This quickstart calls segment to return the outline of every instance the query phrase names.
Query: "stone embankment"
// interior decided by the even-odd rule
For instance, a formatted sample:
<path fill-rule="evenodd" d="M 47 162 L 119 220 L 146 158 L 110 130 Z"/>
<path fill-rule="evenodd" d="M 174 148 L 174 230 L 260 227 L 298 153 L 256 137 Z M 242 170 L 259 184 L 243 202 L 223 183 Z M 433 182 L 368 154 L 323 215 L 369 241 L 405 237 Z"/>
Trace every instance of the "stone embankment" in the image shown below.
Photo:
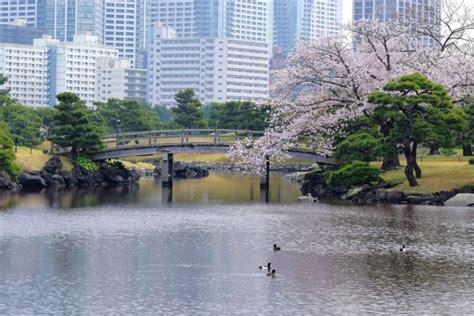
<path fill-rule="evenodd" d="M 174 162 L 173 167 L 173 177 L 176 179 L 184 179 L 201 178 L 209 176 L 209 170 L 199 165 L 189 164 L 184 163 L 180 162 Z M 161 167 L 156 167 L 154 171 L 154 175 L 156 178 L 160 177 L 162 172 Z"/>
<path fill-rule="evenodd" d="M 445 192 L 428 192 L 424 193 L 404 192 L 396 190 L 388 190 L 399 183 L 382 183 L 350 188 L 332 188 L 328 186 L 326 178 L 322 172 L 317 171 L 297 175 L 301 179 L 303 177 L 301 190 L 304 195 L 309 194 L 320 199 L 341 199 L 349 201 L 355 204 L 402 204 L 425 205 L 469 206 L 474 205 L 474 186 L 465 187 Z"/>
<path fill-rule="evenodd" d="M 62 163 L 58 156 L 53 156 L 46 164 L 41 171 L 27 172 L 23 172 L 19 179 L 19 183 L 23 188 L 33 190 L 41 189 L 46 187 L 57 188 L 83 187 L 88 186 L 126 185 L 136 183 L 141 178 L 138 172 L 124 168 L 113 167 L 106 164 L 101 164 L 97 171 L 89 171 L 79 166 L 75 166 L 71 172 L 64 171 Z"/>

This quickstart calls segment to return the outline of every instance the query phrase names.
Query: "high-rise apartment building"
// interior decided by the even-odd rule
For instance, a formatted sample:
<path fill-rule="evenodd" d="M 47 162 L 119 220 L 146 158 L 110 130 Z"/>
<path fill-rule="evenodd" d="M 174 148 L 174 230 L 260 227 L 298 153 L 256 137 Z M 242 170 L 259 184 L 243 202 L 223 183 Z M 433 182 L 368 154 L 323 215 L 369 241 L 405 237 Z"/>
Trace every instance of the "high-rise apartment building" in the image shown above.
<path fill-rule="evenodd" d="M 99 44 L 97 37 L 89 35 L 75 35 L 73 42 L 62 43 L 53 48 L 54 67 L 52 70 L 54 78 L 53 83 L 54 90 L 51 91 L 52 95 L 56 95 L 62 92 L 72 92 L 76 94 L 90 106 L 95 101 L 96 71 L 96 63 L 98 58 L 103 57 L 118 57 L 118 53 L 116 49 Z"/>
<path fill-rule="evenodd" d="M 298 40 L 309 40 L 318 36 L 325 35 L 340 35 L 342 30 L 342 0 L 274 0 L 274 11 L 273 44 L 278 47 L 282 47 L 286 53 L 294 49 Z"/>
<path fill-rule="evenodd" d="M 96 78 L 95 97 L 96 101 L 101 101 L 105 102 L 109 99 L 113 98 L 120 99 L 136 100 L 146 102 L 147 84 L 146 70 L 133 68 L 129 60 L 125 59 L 109 57 L 98 57 L 96 63 Z"/>
<path fill-rule="evenodd" d="M 49 54 L 48 47 L 41 45 L 27 45 L 7 43 L 0 43 L 0 73 L 8 77 L 8 81 L 5 83 L 5 87 L 10 90 L 9 93 L 13 99 L 27 106 L 36 107 L 42 107 L 49 104 L 49 75 L 48 71 L 49 63 Z"/>
<path fill-rule="evenodd" d="M 226 38 L 179 38 L 171 27 L 162 26 L 158 23 L 156 28 L 150 30 L 147 49 L 148 55 L 148 100 L 150 104 L 170 106 L 175 105 L 174 97 L 177 92 L 192 87 L 200 101 L 206 104 L 213 102 L 223 102 L 229 100 L 261 100 L 268 97 L 269 58 L 269 48 L 267 43 Z"/>

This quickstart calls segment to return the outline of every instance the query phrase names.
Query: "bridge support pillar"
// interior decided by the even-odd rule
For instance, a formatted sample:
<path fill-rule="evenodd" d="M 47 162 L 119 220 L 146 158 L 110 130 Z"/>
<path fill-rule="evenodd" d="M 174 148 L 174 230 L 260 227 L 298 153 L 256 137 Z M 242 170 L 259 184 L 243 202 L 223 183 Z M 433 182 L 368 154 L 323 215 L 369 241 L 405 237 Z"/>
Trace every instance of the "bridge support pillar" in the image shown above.
<path fill-rule="evenodd" d="M 162 157 L 163 162 L 162 177 L 162 186 L 165 187 L 171 187 L 173 184 L 173 153 L 164 153 Z"/>
<path fill-rule="evenodd" d="M 269 188 L 270 184 L 270 157 L 271 156 L 267 155 L 265 157 L 265 166 L 264 175 L 260 177 L 260 188 Z"/>

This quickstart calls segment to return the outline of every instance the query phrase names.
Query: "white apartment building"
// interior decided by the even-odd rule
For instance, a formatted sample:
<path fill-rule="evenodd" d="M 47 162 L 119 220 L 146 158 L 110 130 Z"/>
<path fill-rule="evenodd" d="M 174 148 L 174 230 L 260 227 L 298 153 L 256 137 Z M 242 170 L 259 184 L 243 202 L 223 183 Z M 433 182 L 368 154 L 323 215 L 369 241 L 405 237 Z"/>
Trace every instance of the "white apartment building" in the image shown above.
<path fill-rule="evenodd" d="M 267 43 L 252 42 L 226 38 L 178 38 L 175 31 L 171 27 L 162 26 L 158 22 L 156 28 L 150 31 L 147 48 L 148 58 L 148 103 L 156 105 L 174 106 L 175 102 L 174 97 L 177 92 L 192 87 L 200 101 L 206 104 L 231 100 L 262 100 L 268 96 L 269 61 L 269 48 Z"/>
<path fill-rule="evenodd" d="M 22 104 L 33 107 L 43 107 L 49 105 L 49 89 L 48 66 L 48 48 L 44 46 L 24 45 L 16 44 L 0 43 L 0 73 L 8 77 L 8 81 L 5 83 L 5 87 L 11 90 L 9 93 L 12 98 Z"/>
<path fill-rule="evenodd" d="M 131 68 L 130 60 L 110 57 L 98 57 L 96 64 L 96 74 L 95 97 L 96 101 L 100 101 L 105 102 L 109 99 L 113 98 L 120 99 L 137 100 L 142 102 L 146 102 L 146 69 L 141 69 Z"/>
<path fill-rule="evenodd" d="M 273 0 L 149 0 L 147 12 L 147 25 L 153 27 L 157 21 L 166 26 L 171 27 L 176 30 L 177 37 L 182 38 L 230 38 L 248 41 L 255 41 L 259 42 L 272 43 L 273 31 Z"/>
<path fill-rule="evenodd" d="M 51 92 L 56 95 L 62 92 L 72 92 L 78 95 L 87 105 L 91 106 L 95 100 L 96 94 L 96 62 L 99 57 L 118 57 L 118 53 L 116 49 L 100 45 L 96 36 L 88 35 L 75 35 L 73 42 L 62 43 L 56 46 L 54 51 L 55 57 L 54 86 L 56 90 Z"/>

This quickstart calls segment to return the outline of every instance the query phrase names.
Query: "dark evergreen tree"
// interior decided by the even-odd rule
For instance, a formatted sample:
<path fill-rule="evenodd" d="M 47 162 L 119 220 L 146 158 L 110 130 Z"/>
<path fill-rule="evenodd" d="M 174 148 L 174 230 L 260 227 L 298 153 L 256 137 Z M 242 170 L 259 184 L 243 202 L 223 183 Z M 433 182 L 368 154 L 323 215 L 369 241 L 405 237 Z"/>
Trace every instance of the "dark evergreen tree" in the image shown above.
<path fill-rule="evenodd" d="M 204 113 L 201 106 L 201 102 L 195 97 L 194 89 L 187 89 L 178 92 L 175 96 L 176 106 L 172 108 L 172 112 L 174 117 L 174 121 L 180 126 L 187 129 L 196 128 L 206 128 L 207 125 L 204 119 Z"/>
<path fill-rule="evenodd" d="M 71 154 L 74 159 L 80 154 L 88 154 L 96 152 L 104 148 L 102 140 L 104 135 L 104 129 L 93 122 L 93 111 L 89 109 L 79 97 L 72 93 L 65 92 L 58 95 L 57 97 L 59 104 L 55 106 L 56 111 L 54 115 L 53 124 L 50 133 L 52 142 L 60 146 L 71 148 Z"/>

